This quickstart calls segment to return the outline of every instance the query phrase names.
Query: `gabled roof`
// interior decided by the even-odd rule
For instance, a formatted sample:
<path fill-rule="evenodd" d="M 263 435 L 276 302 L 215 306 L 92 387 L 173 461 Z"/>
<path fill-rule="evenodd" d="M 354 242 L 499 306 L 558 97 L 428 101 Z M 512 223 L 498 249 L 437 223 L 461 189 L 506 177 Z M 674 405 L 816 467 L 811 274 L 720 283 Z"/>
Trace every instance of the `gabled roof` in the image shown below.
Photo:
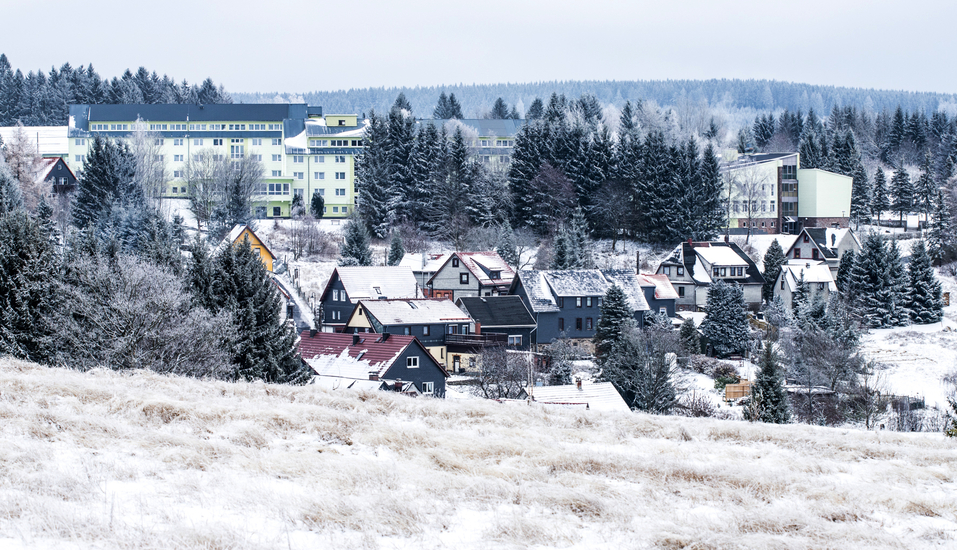
<path fill-rule="evenodd" d="M 438 269 L 436 274 L 443 269 L 453 258 L 458 257 L 462 266 L 469 270 L 482 286 L 503 285 L 510 285 L 515 276 L 515 272 L 495 251 L 485 251 L 483 252 L 456 252 L 446 259 L 445 263 Z M 492 279 L 489 274 L 494 271 L 498 271 L 501 276 L 497 279 Z M 436 275 L 428 280 L 429 285 Z"/>
<path fill-rule="evenodd" d="M 857 237 L 850 228 L 804 228 L 801 233 L 806 233 L 819 250 L 824 258 L 828 260 L 838 259 L 838 247 L 849 233 L 856 243 Z M 790 248 L 786 251 L 786 255 L 790 255 L 795 246 L 799 246 L 803 241 L 799 235 Z"/>
<path fill-rule="evenodd" d="M 338 266 L 333 272 L 319 300 L 325 300 L 331 288 L 332 281 L 338 277 L 344 288 L 350 301 L 354 303 L 360 300 L 377 299 L 412 299 L 421 297 L 421 292 L 411 269 L 405 266 L 354 266 L 348 267 Z"/>
<path fill-rule="evenodd" d="M 263 239 L 259 237 L 251 227 L 247 225 L 237 224 L 233 228 L 216 249 L 220 250 L 237 242 L 245 230 L 248 229 L 251 235 L 255 237 L 266 251 L 272 258 L 278 257 L 274 254 L 273 254 Z"/>
<path fill-rule="evenodd" d="M 456 303 L 464 312 L 477 322 L 481 324 L 482 328 L 505 327 L 534 327 L 536 322 L 520 297 L 516 295 L 508 295 L 506 296 L 472 297 L 459 298 Z"/>
<path fill-rule="evenodd" d="M 741 249 L 736 243 L 720 241 L 700 242 L 693 242 L 685 241 L 678 245 L 667 261 L 671 265 L 683 265 L 692 279 L 699 285 L 709 285 L 713 282 L 711 275 L 702 263 L 706 259 L 716 260 L 718 266 L 731 266 L 745 267 L 746 279 L 733 279 L 740 284 L 764 284 L 764 278 L 756 264 Z M 734 261 L 740 263 L 720 263 L 723 261 Z M 732 254 L 738 259 L 735 261 Z"/>
<path fill-rule="evenodd" d="M 536 402 L 544 404 L 565 405 L 582 405 L 587 404 L 590 410 L 629 412 L 631 410 L 611 382 L 596 383 L 588 381 L 582 381 L 580 390 L 576 384 L 555 386 L 536 386 L 530 390 Z"/>
<path fill-rule="evenodd" d="M 437 272 L 451 255 L 449 252 L 441 253 L 406 253 L 400 262 L 399 266 L 411 268 L 413 272 L 432 273 Z"/>
<path fill-rule="evenodd" d="M 313 335 L 308 331 L 302 331 L 299 345 L 301 358 L 320 376 L 328 376 L 364 380 L 368 380 L 370 372 L 374 372 L 380 377 L 384 376 L 401 354 L 410 346 L 416 346 L 422 350 L 424 356 L 434 364 L 447 377 L 448 373 L 434 359 L 414 336 L 374 334 L 350 334 L 317 332 Z"/>
<path fill-rule="evenodd" d="M 667 275 L 645 274 L 640 274 L 636 277 L 642 287 L 655 286 L 655 299 L 662 300 L 679 299 L 678 294 L 671 283 Z"/>
<path fill-rule="evenodd" d="M 629 270 L 613 270 L 580 269 L 576 270 L 520 270 L 518 277 L 525 289 L 533 312 L 560 312 L 555 297 L 604 296 L 612 285 L 617 285 L 623 289 L 634 311 L 648 311 L 649 307 L 635 273 Z"/>
<path fill-rule="evenodd" d="M 415 299 L 403 300 L 399 299 L 379 300 L 363 300 L 359 302 L 358 306 L 363 308 L 369 316 L 374 317 L 382 326 L 403 325 L 415 325 L 472 322 L 472 319 L 449 300 L 444 299 Z"/>
<path fill-rule="evenodd" d="M 792 259 L 782 266 L 781 276 L 785 279 L 788 286 L 792 290 L 796 289 L 802 273 L 806 283 L 824 283 L 828 285 L 830 291 L 838 291 L 832 275 L 831 271 L 825 262 L 796 259 Z"/>

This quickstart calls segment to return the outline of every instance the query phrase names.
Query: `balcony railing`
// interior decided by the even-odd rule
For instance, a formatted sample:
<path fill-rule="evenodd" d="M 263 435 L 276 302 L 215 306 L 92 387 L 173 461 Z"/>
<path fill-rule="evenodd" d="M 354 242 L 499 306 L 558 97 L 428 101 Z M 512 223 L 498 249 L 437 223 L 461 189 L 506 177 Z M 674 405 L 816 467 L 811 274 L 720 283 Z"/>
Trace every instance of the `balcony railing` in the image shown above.
<path fill-rule="evenodd" d="M 494 345 L 506 345 L 508 340 L 507 334 L 499 333 L 485 333 L 481 334 L 445 334 L 445 345 L 483 346 Z"/>

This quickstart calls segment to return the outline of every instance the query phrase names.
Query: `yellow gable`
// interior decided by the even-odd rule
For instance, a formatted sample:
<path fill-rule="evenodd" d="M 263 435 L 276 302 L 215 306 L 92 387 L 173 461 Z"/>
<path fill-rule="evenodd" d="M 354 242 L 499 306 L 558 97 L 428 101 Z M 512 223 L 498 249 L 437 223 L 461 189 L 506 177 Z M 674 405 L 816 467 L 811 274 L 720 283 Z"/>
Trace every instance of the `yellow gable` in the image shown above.
<path fill-rule="evenodd" d="M 255 254 L 259 255 L 267 270 L 273 272 L 273 262 L 274 258 L 268 248 L 249 227 L 245 227 L 233 242 L 233 244 L 242 243 L 245 238 L 248 238 L 252 249 Z"/>

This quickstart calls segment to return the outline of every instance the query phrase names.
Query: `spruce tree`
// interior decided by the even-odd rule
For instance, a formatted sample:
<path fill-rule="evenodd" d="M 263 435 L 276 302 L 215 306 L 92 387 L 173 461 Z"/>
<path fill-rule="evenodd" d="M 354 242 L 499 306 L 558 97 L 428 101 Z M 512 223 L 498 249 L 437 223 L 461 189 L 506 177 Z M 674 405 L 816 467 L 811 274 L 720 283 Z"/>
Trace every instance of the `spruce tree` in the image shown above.
<path fill-rule="evenodd" d="M 894 326 L 904 326 L 910 323 L 910 312 L 907 306 L 907 275 L 903 263 L 899 246 L 895 238 L 886 249 L 886 259 L 888 267 L 888 286 L 892 299 L 892 322 Z"/>
<path fill-rule="evenodd" d="M 796 317 L 803 320 L 803 318 L 807 312 L 806 308 L 809 304 L 810 290 L 809 285 L 805 279 L 804 273 L 804 269 L 801 269 L 799 277 L 796 283 L 795 289 L 792 295 L 792 311 Z"/>
<path fill-rule="evenodd" d="M 742 288 L 736 284 L 730 284 L 719 279 L 711 285 L 705 310 L 706 317 L 701 326 L 703 336 L 707 339 L 715 354 L 720 357 L 743 353 L 748 349 L 749 331 Z"/>
<path fill-rule="evenodd" d="M 712 240 L 718 233 L 719 229 L 726 225 L 726 211 L 723 205 L 722 197 L 724 188 L 722 181 L 718 159 L 713 146 L 710 142 L 704 150 L 700 165 L 700 180 L 701 191 L 696 203 L 697 207 L 695 225 L 691 238 L 703 241 Z"/>
<path fill-rule="evenodd" d="M 500 228 L 499 233 L 498 243 L 496 247 L 496 251 L 506 264 L 518 270 L 520 260 L 518 255 L 513 232 L 510 224 L 506 219 Z"/>
<path fill-rule="evenodd" d="M 526 120 L 530 121 L 539 119 L 543 118 L 544 114 L 544 105 L 541 99 L 536 97 L 531 104 L 525 115 Z"/>
<path fill-rule="evenodd" d="M 774 239 L 765 254 L 763 261 L 763 275 L 765 279 L 765 283 L 762 289 L 762 299 L 769 304 L 773 299 L 774 295 L 774 287 L 780 274 L 782 267 L 787 261 L 784 251 L 777 239 Z"/>
<path fill-rule="evenodd" d="M 891 204 L 888 193 L 884 171 L 879 167 L 875 174 L 870 207 L 872 214 L 877 217 L 878 225 L 880 225 L 880 217 L 883 212 L 888 210 Z"/>
<path fill-rule="evenodd" d="M 835 283 L 839 291 L 840 291 L 846 295 L 849 290 L 849 286 L 855 260 L 855 253 L 853 249 L 849 249 L 844 252 L 840 259 L 840 262 L 836 276 Z"/>
<path fill-rule="evenodd" d="M 909 174 L 901 161 L 891 180 L 891 193 L 893 200 L 891 207 L 894 212 L 898 212 L 900 216 L 901 227 L 903 227 L 903 220 L 904 214 L 911 211 L 914 206 L 914 186 L 910 179 Z"/>
<path fill-rule="evenodd" d="M 394 234 L 391 240 L 387 263 L 388 266 L 398 266 L 404 257 L 405 253 L 401 237 L 397 234 Z"/>
<path fill-rule="evenodd" d="M 764 342 L 764 350 L 755 380 L 751 387 L 751 399 L 758 404 L 757 411 L 758 417 L 753 419 L 768 423 L 784 424 L 790 422 L 790 412 L 787 394 L 784 385 L 784 374 L 781 369 L 780 362 L 772 342 L 769 340 Z"/>
<path fill-rule="evenodd" d="M 562 225 L 559 230 L 554 239 L 552 259 L 550 269 L 555 270 L 565 270 L 575 268 L 577 260 L 574 239 Z"/>
<path fill-rule="evenodd" d="M 634 325 L 634 315 L 624 292 L 618 285 L 614 285 L 605 293 L 600 309 L 600 314 L 593 339 L 596 358 L 600 364 L 606 360 L 614 347 L 620 340 L 625 329 Z"/>
<path fill-rule="evenodd" d="M 697 329 L 692 318 L 687 318 L 681 323 L 679 331 L 679 338 L 682 354 L 686 356 L 695 355 L 700 353 L 700 341 Z"/>
<path fill-rule="evenodd" d="M 941 190 L 937 190 L 934 215 L 930 225 L 927 247 L 933 264 L 939 266 L 951 255 L 954 244 L 954 238 L 952 225 L 953 219 L 948 200 Z"/>
<path fill-rule="evenodd" d="M 338 264 L 341 266 L 371 266 L 373 261 L 369 242 L 370 240 L 368 233 L 362 223 L 354 218 L 347 223 L 345 230 L 345 241 L 340 250 L 340 258 Z"/>
<path fill-rule="evenodd" d="M 324 212 L 324 199 L 319 189 L 315 189 L 313 193 L 310 204 L 310 212 L 313 218 L 317 220 L 322 219 Z"/>
<path fill-rule="evenodd" d="M 307 382 L 311 377 L 307 368 L 302 363 L 296 352 L 297 335 L 294 326 L 282 320 L 282 304 L 278 292 L 259 256 L 255 254 L 247 238 L 241 243 L 223 248 L 216 259 L 214 292 L 220 310 L 229 311 L 237 330 L 237 336 L 233 346 L 233 367 L 232 378 L 236 380 L 261 380 L 271 383 L 286 383 L 301 384 Z"/>
<path fill-rule="evenodd" d="M 870 204 L 871 201 L 869 184 L 866 171 L 862 163 L 858 160 L 852 176 L 852 191 L 850 217 L 857 227 L 863 222 L 867 222 L 869 218 Z"/>
<path fill-rule="evenodd" d="M 931 171 L 931 156 L 929 152 L 924 157 L 921 166 L 921 174 L 914 186 L 914 190 L 915 196 L 914 205 L 919 212 L 929 215 L 934 211 L 934 201 L 939 188 L 934 180 Z"/>
<path fill-rule="evenodd" d="M 918 240 L 912 249 L 911 261 L 908 267 L 907 304 L 913 322 L 920 324 L 929 324 L 939 322 L 943 316 L 943 307 L 941 283 L 935 276 L 931 261 L 923 240 Z"/>

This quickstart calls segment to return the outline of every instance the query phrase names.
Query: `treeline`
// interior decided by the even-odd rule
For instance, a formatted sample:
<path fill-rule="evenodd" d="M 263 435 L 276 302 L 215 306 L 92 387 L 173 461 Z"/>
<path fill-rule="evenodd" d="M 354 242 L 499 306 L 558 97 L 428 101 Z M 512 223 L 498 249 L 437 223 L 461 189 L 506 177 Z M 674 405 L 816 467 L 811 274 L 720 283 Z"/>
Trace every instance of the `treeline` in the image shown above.
<path fill-rule="evenodd" d="M 386 116 L 370 112 L 364 155 L 357 161 L 357 186 L 360 193 L 359 212 L 369 231 L 381 239 L 399 225 L 408 224 L 457 243 L 473 227 L 493 227 L 507 223 L 516 229 L 528 229 L 547 237 L 558 233 L 580 211 L 589 233 L 619 238 L 624 234 L 666 244 L 687 238 L 706 239 L 714 236 L 725 220 L 717 155 L 709 142 L 702 152 L 694 138 L 676 144 L 653 126 L 642 127 L 643 105 L 627 102 L 617 123 L 618 133 L 611 132 L 596 98 L 587 94 L 574 101 L 553 93 L 546 106 L 540 98 L 530 104 L 529 119 L 516 136 L 511 162 L 506 173 L 497 172 L 471 157 L 462 126 L 454 122 L 438 129 L 433 124 L 417 125 L 410 105 L 401 93 Z"/>
<path fill-rule="evenodd" d="M 548 97 L 553 93 L 574 98 L 586 93 L 595 96 L 601 103 L 623 108 L 626 101 L 639 99 L 665 106 L 679 107 L 685 104 L 700 105 L 738 110 L 747 109 L 776 112 L 782 110 L 827 113 L 835 106 L 842 107 L 852 105 L 870 111 L 893 109 L 898 105 L 909 111 L 933 112 L 943 107 L 950 108 L 957 106 L 957 97 L 951 94 L 840 87 L 764 80 L 713 79 L 707 80 L 587 81 L 555 81 L 528 83 L 449 85 L 421 87 L 385 87 L 299 93 L 233 93 L 234 100 L 251 103 L 286 101 L 293 97 L 314 105 L 321 105 L 329 112 L 347 112 L 364 113 L 372 109 L 386 113 L 397 94 L 403 93 L 418 113 L 432 112 L 440 92 L 455 93 L 467 118 L 478 118 L 488 111 L 498 97 L 504 98 L 508 103 L 517 105 L 519 113 L 523 115 L 536 97 Z"/>
<path fill-rule="evenodd" d="M 14 71 L 5 54 L 0 54 L 0 126 L 12 126 L 19 122 L 26 126 L 66 125 L 68 121 L 68 105 L 74 104 L 201 103 L 208 104 L 233 102 L 222 85 L 217 86 L 209 77 L 200 85 L 190 84 L 185 80 L 179 83 L 165 74 L 161 77 L 141 66 L 134 74 L 128 68 L 121 77 L 101 78 L 91 64 L 85 67 L 81 66 L 75 69 L 67 62 L 58 70 L 52 66 L 48 74 L 40 70 L 23 75 L 20 69 Z"/>
<path fill-rule="evenodd" d="M 45 364 L 76 368 L 149 369 L 159 372 L 233 380 L 302 383 L 309 377 L 296 354 L 296 329 L 283 321 L 280 296 L 261 261 L 248 244 L 212 249 L 200 239 L 187 244 L 181 218 L 169 223 L 152 200 L 135 153 L 125 144 L 96 138 L 79 182 L 72 213 L 63 235 L 54 222 L 54 210 L 41 195 L 35 210 L 24 206 L 23 189 L 4 161 L 0 161 L 0 321 L 0 353 Z M 190 253 L 187 260 L 180 250 L 188 245 Z"/>

